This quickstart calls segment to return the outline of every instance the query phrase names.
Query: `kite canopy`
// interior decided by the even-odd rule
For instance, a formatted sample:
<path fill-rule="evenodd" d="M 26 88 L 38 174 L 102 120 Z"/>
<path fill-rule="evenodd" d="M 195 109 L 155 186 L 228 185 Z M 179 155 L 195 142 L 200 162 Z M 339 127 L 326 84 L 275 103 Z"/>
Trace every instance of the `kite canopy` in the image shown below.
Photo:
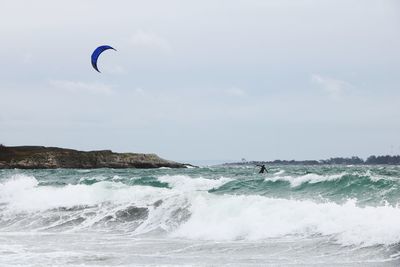
<path fill-rule="evenodd" d="M 94 69 L 100 73 L 99 69 L 98 71 L 97 62 L 98 58 L 102 52 L 106 51 L 104 50 L 112 49 L 116 51 L 117 50 L 112 47 L 107 45 L 103 45 L 96 48 L 93 52 L 91 56 L 91 62 Z"/>

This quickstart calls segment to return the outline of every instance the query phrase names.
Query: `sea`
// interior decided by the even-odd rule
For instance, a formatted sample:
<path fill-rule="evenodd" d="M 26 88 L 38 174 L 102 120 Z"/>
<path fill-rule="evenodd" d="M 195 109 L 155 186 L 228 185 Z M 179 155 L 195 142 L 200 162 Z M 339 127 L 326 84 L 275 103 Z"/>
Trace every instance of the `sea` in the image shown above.
<path fill-rule="evenodd" d="M 269 173 L 259 174 L 258 167 L 250 165 L 235 166 L 212 166 L 183 169 L 108 169 L 0 170 L 0 266 L 400 266 L 400 166 L 268 166 Z"/>

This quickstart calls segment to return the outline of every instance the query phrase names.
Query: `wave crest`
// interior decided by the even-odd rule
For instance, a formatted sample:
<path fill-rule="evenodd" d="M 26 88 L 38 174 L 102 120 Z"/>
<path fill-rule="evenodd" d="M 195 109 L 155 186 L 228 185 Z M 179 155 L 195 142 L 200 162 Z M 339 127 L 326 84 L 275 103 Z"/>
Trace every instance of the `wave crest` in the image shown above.
<path fill-rule="evenodd" d="M 5 231 L 37 230 L 46 231 L 71 231 L 104 229 L 127 232 L 133 234 L 142 234 L 152 232 L 167 234 L 177 237 L 191 239 L 222 240 L 258 240 L 289 236 L 309 237 L 316 235 L 328 236 L 341 245 L 371 246 L 381 244 L 388 245 L 398 243 L 400 239 L 400 207 L 387 205 L 360 207 L 355 200 L 348 200 L 342 204 L 331 202 L 320 203 L 310 200 L 299 200 L 247 195 L 220 195 L 207 192 L 207 190 L 222 186 L 234 180 L 230 178 L 210 179 L 176 175 L 172 176 L 159 176 L 158 180 L 169 184 L 170 188 L 135 185 L 128 185 L 114 181 L 102 181 L 92 184 L 80 184 L 61 186 L 38 185 L 38 181 L 32 176 L 18 175 L 0 183 L 0 230 Z M 305 175 L 299 184 L 342 179 L 335 176 L 316 176 Z"/>

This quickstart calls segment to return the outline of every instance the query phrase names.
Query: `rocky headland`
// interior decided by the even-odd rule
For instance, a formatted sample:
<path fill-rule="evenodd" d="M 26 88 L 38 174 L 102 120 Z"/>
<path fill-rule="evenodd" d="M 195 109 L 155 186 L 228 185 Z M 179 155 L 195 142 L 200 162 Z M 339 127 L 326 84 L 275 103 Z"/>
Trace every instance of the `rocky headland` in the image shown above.
<path fill-rule="evenodd" d="M 81 151 L 55 147 L 33 146 L 16 146 L 12 147 L 0 145 L 0 169 L 9 169 L 13 168 L 28 169 L 44 169 L 67 168 L 92 169 L 95 168 L 158 168 L 162 167 L 177 168 L 184 168 L 188 165 L 163 159 L 154 154 L 128 153 L 115 153 L 110 150 L 88 151 Z"/>

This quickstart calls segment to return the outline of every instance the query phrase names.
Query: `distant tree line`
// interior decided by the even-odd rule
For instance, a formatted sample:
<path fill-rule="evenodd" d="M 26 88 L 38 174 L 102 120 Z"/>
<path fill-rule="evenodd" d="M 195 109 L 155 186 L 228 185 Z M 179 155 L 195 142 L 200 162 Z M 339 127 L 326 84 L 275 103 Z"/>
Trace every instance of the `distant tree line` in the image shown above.
<path fill-rule="evenodd" d="M 368 157 L 366 161 L 365 160 L 365 164 L 388 164 L 395 165 L 400 164 L 400 155 L 392 156 L 387 155 L 385 156 L 373 156 L 375 155 Z"/>
<path fill-rule="evenodd" d="M 358 157 L 354 156 L 350 158 L 346 158 L 338 157 L 332 158 L 325 160 L 320 160 L 320 163 L 323 164 L 341 164 L 352 165 L 365 164 L 365 161 Z"/>
<path fill-rule="evenodd" d="M 324 160 L 285 160 L 263 161 L 244 161 L 237 163 L 231 163 L 235 165 L 248 164 L 253 164 L 257 165 L 261 164 L 278 165 L 381 165 L 379 164 L 386 165 L 400 165 L 400 155 L 392 156 L 388 155 L 382 156 L 377 156 L 373 155 L 364 160 L 361 158 L 356 156 L 350 157 L 336 157 Z"/>

